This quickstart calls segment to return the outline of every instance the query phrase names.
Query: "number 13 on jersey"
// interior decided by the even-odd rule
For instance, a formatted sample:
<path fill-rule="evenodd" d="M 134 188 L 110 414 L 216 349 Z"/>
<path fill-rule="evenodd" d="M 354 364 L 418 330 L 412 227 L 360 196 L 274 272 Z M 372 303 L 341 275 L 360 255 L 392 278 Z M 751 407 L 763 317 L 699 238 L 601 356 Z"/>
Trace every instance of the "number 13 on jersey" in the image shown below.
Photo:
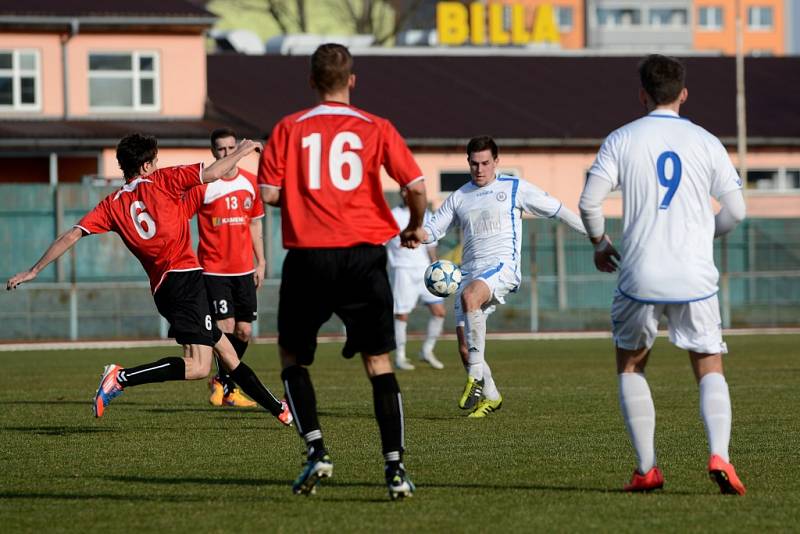
<path fill-rule="evenodd" d="M 334 187 L 342 191 L 350 191 L 355 189 L 361 184 L 363 177 L 363 168 L 361 158 L 355 150 L 363 149 L 362 139 L 356 134 L 349 131 L 343 131 L 336 134 L 332 140 L 326 159 L 322 153 L 323 141 L 321 133 L 312 133 L 302 138 L 302 149 L 308 149 L 308 185 L 311 190 L 322 189 L 322 168 L 323 158 L 327 161 L 328 174 Z M 349 167 L 349 175 L 345 178 L 344 169 L 345 165 Z"/>

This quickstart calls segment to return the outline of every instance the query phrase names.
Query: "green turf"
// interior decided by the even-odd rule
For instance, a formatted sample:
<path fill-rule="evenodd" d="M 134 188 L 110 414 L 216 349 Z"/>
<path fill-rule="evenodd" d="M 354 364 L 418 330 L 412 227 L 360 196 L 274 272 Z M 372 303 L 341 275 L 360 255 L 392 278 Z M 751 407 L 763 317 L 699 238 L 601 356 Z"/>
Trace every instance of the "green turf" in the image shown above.
<path fill-rule="evenodd" d="M 393 503 L 387 499 L 369 385 L 358 362 L 341 360 L 338 345 L 322 345 L 312 370 L 325 437 L 335 464 L 335 475 L 310 498 L 293 496 L 289 485 L 300 469 L 302 445 L 294 430 L 284 428 L 262 411 L 210 408 L 205 382 L 158 384 L 132 388 L 110 405 L 103 420 L 92 419 L 90 401 L 102 364 L 113 360 L 127 366 L 178 352 L 171 349 L 2 353 L 0 518 L 3 532 L 87 531 L 400 532 L 696 531 L 787 531 L 797 529 L 800 518 L 800 463 L 797 459 L 800 368 L 796 336 L 729 337 L 731 353 L 725 362 L 735 411 L 731 455 L 749 492 L 742 498 L 720 495 L 705 473 L 707 451 L 697 405 L 697 390 L 685 355 L 660 338 L 650 362 L 649 378 L 657 410 L 657 449 L 666 480 L 665 491 L 645 496 L 619 492 L 635 464 L 619 412 L 610 340 L 510 342 L 489 341 L 488 356 L 505 399 L 503 409 L 483 420 L 467 420 L 456 404 L 464 379 L 451 342 L 440 343 L 438 353 L 447 366 L 443 372 L 424 368 L 398 376 L 404 395 L 407 430 L 406 464 L 418 488 L 414 499 Z M 247 359 L 266 383 L 280 391 L 274 345 L 259 345 L 252 347 Z"/>

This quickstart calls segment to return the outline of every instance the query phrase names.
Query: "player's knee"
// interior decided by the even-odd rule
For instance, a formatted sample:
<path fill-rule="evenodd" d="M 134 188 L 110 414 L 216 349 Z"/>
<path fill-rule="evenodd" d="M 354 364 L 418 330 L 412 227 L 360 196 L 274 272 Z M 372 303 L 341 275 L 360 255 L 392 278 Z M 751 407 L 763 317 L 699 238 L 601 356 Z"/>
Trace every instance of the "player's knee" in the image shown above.
<path fill-rule="evenodd" d="M 192 361 L 191 363 L 187 363 L 185 370 L 185 376 L 186 380 L 197 380 L 205 378 L 208 376 L 211 370 L 211 361 Z"/>
<path fill-rule="evenodd" d="M 240 340 L 244 342 L 249 342 L 252 336 L 252 324 L 245 322 L 237 322 L 234 331 L 234 335 Z"/>
<path fill-rule="evenodd" d="M 220 330 L 225 333 L 234 333 L 236 324 L 234 317 L 222 319 L 217 321 L 217 325 Z"/>

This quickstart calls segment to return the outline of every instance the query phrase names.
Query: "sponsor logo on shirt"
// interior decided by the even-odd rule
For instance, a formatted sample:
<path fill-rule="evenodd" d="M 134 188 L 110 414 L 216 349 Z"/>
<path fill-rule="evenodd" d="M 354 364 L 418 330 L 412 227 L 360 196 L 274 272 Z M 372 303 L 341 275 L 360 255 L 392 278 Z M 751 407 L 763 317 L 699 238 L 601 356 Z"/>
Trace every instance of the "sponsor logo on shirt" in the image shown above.
<path fill-rule="evenodd" d="M 489 190 L 485 191 L 482 191 L 478 192 L 476 196 L 479 197 L 486 196 L 484 195 L 489 195 L 493 193 L 493 191 Z"/>
<path fill-rule="evenodd" d="M 246 218 L 242 216 L 236 217 L 212 217 L 212 224 L 214 227 L 224 225 L 242 225 L 246 224 Z"/>

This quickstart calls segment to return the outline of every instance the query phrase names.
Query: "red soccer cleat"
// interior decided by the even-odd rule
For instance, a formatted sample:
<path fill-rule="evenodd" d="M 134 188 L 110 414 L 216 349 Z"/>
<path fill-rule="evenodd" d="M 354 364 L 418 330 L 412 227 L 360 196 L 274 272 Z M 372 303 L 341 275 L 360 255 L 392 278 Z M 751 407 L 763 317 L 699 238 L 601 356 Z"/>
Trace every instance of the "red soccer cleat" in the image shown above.
<path fill-rule="evenodd" d="M 115 398 L 123 393 L 123 386 L 118 382 L 117 373 L 124 370 L 121 366 L 114 364 L 110 364 L 105 367 L 100 380 L 99 386 L 96 393 L 93 404 L 93 412 L 96 418 L 102 417 L 106 406 Z"/>
<path fill-rule="evenodd" d="M 654 466 L 644 475 L 640 474 L 637 469 L 634 472 L 630 483 L 624 486 L 623 490 L 627 492 L 647 492 L 662 488 L 664 483 L 664 478 L 662 473 L 658 467 Z"/>
<path fill-rule="evenodd" d="M 285 400 L 281 400 L 282 412 L 277 417 L 280 422 L 286 426 L 292 426 L 293 421 L 293 417 L 289 407 Z"/>
<path fill-rule="evenodd" d="M 746 491 L 745 487 L 738 477 L 732 464 L 723 460 L 719 455 L 712 455 L 709 459 L 708 467 L 709 477 L 718 484 L 722 494 L 741 495 L 745 495 Z"/>

